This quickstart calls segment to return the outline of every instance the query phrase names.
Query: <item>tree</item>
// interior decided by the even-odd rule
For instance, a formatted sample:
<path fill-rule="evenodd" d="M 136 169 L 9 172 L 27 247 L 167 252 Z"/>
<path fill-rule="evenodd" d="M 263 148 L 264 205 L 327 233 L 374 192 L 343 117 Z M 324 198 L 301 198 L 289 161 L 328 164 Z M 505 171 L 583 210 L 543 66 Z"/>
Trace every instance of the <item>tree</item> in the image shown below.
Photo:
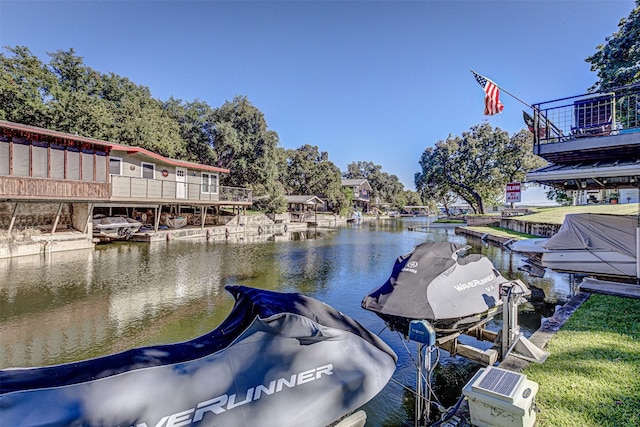
<path fill-rule="evenodd" d="M 597 72 L 598 81 L 589 89 L 594 92 L 604 92 L 616 87 L 625 86 L 640 82 L 640 0 L 636 0 L 636 5 L 627 18 L 622 18 L 618 25 L 618 31 L 605 39 L 607 43 L 598 45 L 595 54 L 589 57 L 585 61 L 591 64 L 591 71 Z"/>
<path fill-rule="evenodd" d="M 507 182 L 523 179 L 527 171 L 539 165 L 541 161 L 532 156 L 532 137 L 523 131 L 510 138 L 508 133 L 497 128 L 493 129 L 489 124 L 485 123 L 471 128 L 470 132 L 466 132 L 460 137 L 449 136 L 445 141 L 438 141 L 434 147 L 426 148 L 419 162 L 422 170 L 415 175 L 415 184 L 423 199 L 435 199 L 441 202 L 445 202 L 451 193 L 466 201 L 476 213 L 484 214 L 484 204 L 486 200 L 496 201 L 501 199 Z"/>
<path fill-rule="evenodd" d="M 11 55 L 0 54 L 0 119 L 42 127 L 47 127 L 50 123 L 48 108 L 48 104 L 57 88 L 58 82 L 56 77 L 49 68 L 30 52 L 28 48 L 23 46 L 17 46 L 13 48 L 9 47 L 5 48 Z"/>
<path fill-rule="evenodd" d="M 422 172 L 416 173 L 414 177 L 414 183 L 422 200 L 427 201 L 432 200 L 443 205 L 447 215 L 449 215 L 449 206 L 455 202 L 456 197 L 444 174 L 444 170 L 442 166 L 447 159 L 441 158 L 444 151 L 429 147 L 423 153 L 418 163 L 421 165 Z"/>
<path fill-rule="evenodd" d="M 286 191 L 290 194 L 317 195 L 323 197 L 331 204 L 339 207 L 345 204 L 346 200 L 342 191 L 341 180 L 341 173 L 338 167 L 329 160 L 327 152 L 320 152 L 317 146 L 306 145 L 294 150 L 286 150 L 286 168 L 281 178 L 285 185 Z"/>
<path fill-rule="evenodd" d="M 571 205 L 573 199 L 568 195 L 564 189 L 556 188 L 550 188 L 545 194 L 548 200 L 556 201 L 558 203 L 564 206 Z"/>
<path fill-rule="evenodd" d="M 112 136 L 110 129 L 114 124 L 113 110 L 101 96 L 102 79 L 99 74 L 84 64 L 83 58 L 75 54 L 74 48 L 67 51 L 58 51 L 48 54 L 50 58 L 49 66 L 58 81 L 51 92 L 52 98 L 48 103 L 48 112 L 51 122 L 48 127 L 64 132 L 101 139 L 106 139 Z"/>
<path fill-rule="evenodd" d="M 215 138 L 215 125 L 212 121 L 213 109 L 207 104 L 200 101 L 194 101 L 183 105 L 182 101 L 171 98 L 163 104 L 163 108 L 167 113 L 169 117 L 176 121 L 180 129 L 180 136 L 185 148 L 186 153 L 185 160 L 196 162 L 209 165 L 216 165 L 216 160 L 213 145 Z"/>
<path fill-rule="evenodd" d="M 269 195 L 274 198 L 282 195 L 282 187 L 277 184 L 279 176 L 277 168 L 277 150 L 279 142 L 277 133 L 268 129 L 263 113 L 250 103 L 246 97 L 236 96 L 233 101 L 227 102 L 213 111 L 212 119 L 215 124 L 213 150 L 218 166 L 230 168 L 231 173 L 223 178 L 225 185 L 240 187 L 251 187 L 254 191 L 254 195 Z"/>

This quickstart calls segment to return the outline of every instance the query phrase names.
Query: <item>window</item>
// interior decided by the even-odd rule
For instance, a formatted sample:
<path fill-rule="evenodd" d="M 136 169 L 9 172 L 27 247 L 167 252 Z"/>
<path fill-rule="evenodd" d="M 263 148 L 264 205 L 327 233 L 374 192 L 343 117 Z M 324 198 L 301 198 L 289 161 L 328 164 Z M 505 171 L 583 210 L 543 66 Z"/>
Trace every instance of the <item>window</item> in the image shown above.
<path fill-rule="evenodd" d="M 218 175 L 214 174 L 202 172 L 202 185 L 201 192 L 204 193 L 217 194 L 217 185 Z"/>
<path fill-rule="evenodd" d="M 109 174 L 112 175 L 122 175 L 122 159 L 117 157 L 110 157 L 109 160 Z"/>
<path fill-rule="evenodd" d="M 142 162 L 141 165 L 141 172 L 142 176 L 141 177 L 145 179 L 155 179 L 155 164 Z"/>

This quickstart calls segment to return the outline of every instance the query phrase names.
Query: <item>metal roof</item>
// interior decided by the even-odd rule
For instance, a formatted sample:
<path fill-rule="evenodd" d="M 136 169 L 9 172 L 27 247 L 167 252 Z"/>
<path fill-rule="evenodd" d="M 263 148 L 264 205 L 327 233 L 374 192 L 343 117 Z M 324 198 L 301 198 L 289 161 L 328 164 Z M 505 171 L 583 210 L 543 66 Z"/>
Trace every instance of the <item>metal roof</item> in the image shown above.
<path fill-rule="evenodd" d="M 527 173 L 526 180 L 532 182 L 563 188 L 568 190 L 583 189 L 637 188 L 640 180 L 640 157 L 632 157 L 601 160 L 597 160 L 569 163 L 550 164 L 546 166 Z"/>
<path fill-rule="evenodd" d="M 137 154 L 151 158 L 173 166 L 181 166 L 193 169 L 219 172 L 224 173 L 231 173 L 228 169 L 181 160 L 168 158 L 143 148 L 123 145 L 100 140 L 43 128 L 0 120 L 0 128 L 9 129 L 29 134 L 32 137 L 36 135 L 44 136 L 100 146 L 106 149 L 116 151 L 124 151 L 131 155 Z"/>

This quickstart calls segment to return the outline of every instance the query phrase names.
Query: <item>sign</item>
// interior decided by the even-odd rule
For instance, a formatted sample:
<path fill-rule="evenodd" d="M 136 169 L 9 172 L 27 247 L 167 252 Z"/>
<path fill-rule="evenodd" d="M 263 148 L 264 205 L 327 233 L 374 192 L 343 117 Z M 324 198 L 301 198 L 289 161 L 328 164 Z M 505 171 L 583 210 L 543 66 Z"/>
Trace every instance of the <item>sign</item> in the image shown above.
<path fill-rule="evenodd" d="M 521 183 L 517 182 L 513 182 L 506 185 L 506 202 L 510 203 L 517 202 L 521 202 Z"/>

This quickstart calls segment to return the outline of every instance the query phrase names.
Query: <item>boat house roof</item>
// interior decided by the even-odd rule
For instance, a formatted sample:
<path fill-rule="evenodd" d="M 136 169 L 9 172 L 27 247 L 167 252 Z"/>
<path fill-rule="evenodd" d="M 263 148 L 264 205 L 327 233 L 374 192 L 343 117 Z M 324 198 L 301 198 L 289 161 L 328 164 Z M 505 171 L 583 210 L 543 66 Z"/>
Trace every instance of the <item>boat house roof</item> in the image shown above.
<path fill-rule="evenodd" d="M 198 170 L 225 173 L 231 173 L 228 169 L 181 160 L 168 158 L 140 147 L 129 146 L 72 134 L 21 124 L 0 120 L 0 129 L 2 134 L 11 134 L 34 141 L 44 141 L 53 140 L 62 145 L 75 145 L 88 144 L 103 148 L 105 152 L 109 153 L 115 151 L 126 152 L 127 154 L 144 156 L 166 164 Z"/>
<path fill-rule="evenodd" d="M 320 198 L 314 195 L 286 195 L 284 196 L 288 204 L 316 205 L 322 205 L 325 203 Z"/>

